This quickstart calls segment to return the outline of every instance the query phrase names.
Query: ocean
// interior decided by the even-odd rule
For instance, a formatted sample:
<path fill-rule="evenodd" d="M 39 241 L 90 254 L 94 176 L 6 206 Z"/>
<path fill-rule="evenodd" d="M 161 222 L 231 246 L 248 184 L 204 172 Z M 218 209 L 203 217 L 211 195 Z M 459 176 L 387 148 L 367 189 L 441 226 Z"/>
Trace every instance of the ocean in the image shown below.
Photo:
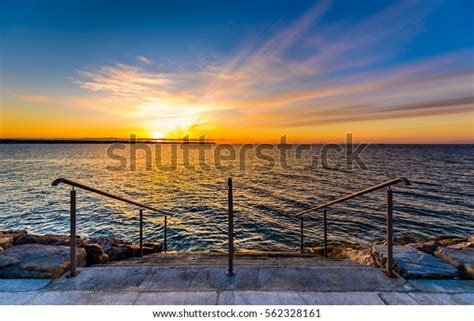
<path fill-rule="evenodd" d="M 227 239 L 227 178 L 232 176 L 234 185 L 235 235 L 235 249 L 260 250 L 296 250 L 299 246 L 299 222 L 295 216 L 298 212 L 395 177 L 405 177 L 411 181 L 412 186 L 394 185 L 394 236 L 408 235 L 419 238 L 443 235 L 459 235 L 474 234 L 474 145 L 370 145 L 358 155 L 360 161 L 348 165 L 345 145 L 341 148 L 316 145 L 301 147 L 302 152 L 289 151 L 285 163 L 278 145 L 250 146 L 249 151 L 242 155 L 242 145 L 181 145 L 177 144 L 141 145 L 135 161 L 128 145 L 115 146 L 108 144 L 0 144 L 0 230 L 23 229 L 35 233 L 67 234 L 69 230 L 69 185 L 51 186 L 53 179 L 63 177 L 173 213 L 168 222 L 168 250 L 175 251 L 225 250 Z M 386 188 L 328 208 L 328 241 L 344 241 L 362 243 L 383 239 L 385 235 Z M 77 196 L 78 234 L 82 236 L 112 236 L 130 241 L 138 241 L 138 208 L 78 189 Z M 161 214 L 144 210 L 144 237 L 146 241 L 161 241 L 163 237 L 163 218 Z M 322 242 L 322 211 L 312 213 L 305 218 L 305 242 L 313 244 Z"/>

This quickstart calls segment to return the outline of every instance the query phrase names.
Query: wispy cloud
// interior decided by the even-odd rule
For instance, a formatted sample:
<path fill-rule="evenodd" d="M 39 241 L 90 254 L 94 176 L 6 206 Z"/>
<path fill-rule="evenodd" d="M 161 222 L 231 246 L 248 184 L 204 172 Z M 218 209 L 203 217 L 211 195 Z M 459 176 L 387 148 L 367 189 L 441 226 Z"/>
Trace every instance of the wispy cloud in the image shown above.
<path fill-rule="evenodd" d="M 144 64 L 152 64 L 153 62 L 152 60 L 144 56 L 140 55 L 135 58 L 140 62 Z"/>
<path fill-rule="evenodd" d="M 288 26 L 267 39 L 244 43 L 237 52 L 226 58 L 213 57 L 213 61 L 207 61 L 187 70 L 161 71 L 145 56 L 137 56 L 141 66 L 115 63 L 91 71 L 79 70 L 75 80 L 82 88 L 126 101 L 128 108 L 119 111 L 128 117 L 143 118 L 146 123 L 163 131 L 185 132 L 191 128 L 203 132 L 212 127 L 241 125 L 269 127 L 281 132 L 288 128 L 317 126 L 324 124 L 433 116 L 468 112 L 473 107 L 472 94 L 473 72 L 472 53 L 470 49 L 403 64 L 396 63 L 397 52 L 423 29 L 424 20 L 429 11 L 430 4 L 422 1 L 404 1 L 391 5 L 380 12 L 355 23 L 339 22 L 322 26 L 318 24 L 331 7 L 331 1 L 321 1 Z"/>

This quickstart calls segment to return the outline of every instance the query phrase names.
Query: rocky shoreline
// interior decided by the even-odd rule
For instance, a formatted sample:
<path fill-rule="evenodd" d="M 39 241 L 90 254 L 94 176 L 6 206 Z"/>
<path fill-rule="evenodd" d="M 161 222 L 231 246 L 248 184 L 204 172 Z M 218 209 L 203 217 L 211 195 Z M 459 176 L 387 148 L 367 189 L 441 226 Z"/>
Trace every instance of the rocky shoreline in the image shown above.
<path fill-rule="evenodd" d="M 440 236 L 422 240 L 407 236 L 400 237 L 394 239 L 394 268 L 396 272 L 405 278 L 410 279 L 474 279 L 474 235 L 464 237 L 454 236 Z M 386 245 L 385 241 L 381 241 L 365 245 L 344 243 L 328 245 L 328 257 L 335 259 L 348 259 L 356 262 L 362 265 L 384 268 L 386 264 Z M 322 246 L 310 247 L 310 252 L 323 255 L 324 249 Z"/>
<path fill-rule="evenodd" d="M 394 249 L 395 271 L 405 278 L 410 279 L 422 278 L 429 279 L 474 279 L 474 235 L 464 237 L 454 236 L 441 236 L 423 240 L 419 240 L 405 236 L 394 239 Z M 0 278 L 57 278 L 66 272 L 69 267 L 69 237 L 64 235 L 41 235 L 31 234 L 26 231 L 0 231 Z M 124 241 L 111 237 L 91 237 L 85 238 L 77 237 L 76 259 L 78 266 L 88 266 L 96 264 L 106 264 L 111 261 L 116 261 L 139 256 L 141 251 L 139 245 Z M 386 247 L 384 242 L 375 242 L 370 244 L 334 243 L 328 244 L 328 257 L 334 259 L 348 259 L 363 265 L 384 268 L 386 261 Z M 143 246 L 143 254 L 147 255 L 162 252 L 162 245 L 158 242 L 145 242 Z M 306 249 L 311 253 L 322 255 L 324 251 L 323 247 L 316 244 L 306 244 Z"/>
<path fill-rule="evenodd" d="M 48 234 L 44 235 L 31 234 L 26 231 L 0 231 L 0 278 L 57 278 L 69 269 L 69 258 L 70 252 L 68 236 Z M 77 247 L 76 254 L 76 261 L 78 266 L 89 266 L 95 264 L 105 264 L 109 262 L 140 256 L 140 245 L 109 237 L 98 237 L 82 238 L 78 236 L 76 240 Z M 143 254 L 145 255 L 162 252 L 162 246 L 159 242 L 144 242 L 143 247 Z"/>

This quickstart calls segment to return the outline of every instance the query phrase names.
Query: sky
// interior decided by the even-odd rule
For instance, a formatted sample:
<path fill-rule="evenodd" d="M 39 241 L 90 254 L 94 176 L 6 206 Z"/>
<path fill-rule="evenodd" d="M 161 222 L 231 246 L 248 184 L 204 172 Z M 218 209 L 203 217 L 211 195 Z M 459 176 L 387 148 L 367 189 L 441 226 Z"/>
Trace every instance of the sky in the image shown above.
<path fill-rule="evenodd" d="M 352 1 L 346 0 L 294 1 L 53 1 L 1 0 L 0 5 L 0 138 L 127 138 L 131 133 L 143 138 L 181 138 L 187 135 L 228 142 L 277 142 L 285 134 L 288 142 L 301 143 L 343 142 L 347 133 L 352 133 L 355 140 L 374 143 L 474 143 L 474 1 L 448 0 L 410 1 Z"/>

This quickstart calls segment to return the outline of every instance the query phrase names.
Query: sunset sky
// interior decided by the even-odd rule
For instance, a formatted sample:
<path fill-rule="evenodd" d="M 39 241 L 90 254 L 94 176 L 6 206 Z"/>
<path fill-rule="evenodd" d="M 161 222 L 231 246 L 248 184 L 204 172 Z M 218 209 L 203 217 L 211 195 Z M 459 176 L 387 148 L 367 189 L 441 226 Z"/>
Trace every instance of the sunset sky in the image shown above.
<path fill-rule="evenodd" d="M 314 142 L 343 141 L 346 133 L 353 133 L 356 140 L 377 143 L 474 143 L 474 1 L 297 1 L 39 1 L 0 1 L 0 138 L 94 138 L 138 136 L 180 138 L 187 135 L 232 142 L 277 142 L 280 136 L 287 135 L 289 142 Z"/>

